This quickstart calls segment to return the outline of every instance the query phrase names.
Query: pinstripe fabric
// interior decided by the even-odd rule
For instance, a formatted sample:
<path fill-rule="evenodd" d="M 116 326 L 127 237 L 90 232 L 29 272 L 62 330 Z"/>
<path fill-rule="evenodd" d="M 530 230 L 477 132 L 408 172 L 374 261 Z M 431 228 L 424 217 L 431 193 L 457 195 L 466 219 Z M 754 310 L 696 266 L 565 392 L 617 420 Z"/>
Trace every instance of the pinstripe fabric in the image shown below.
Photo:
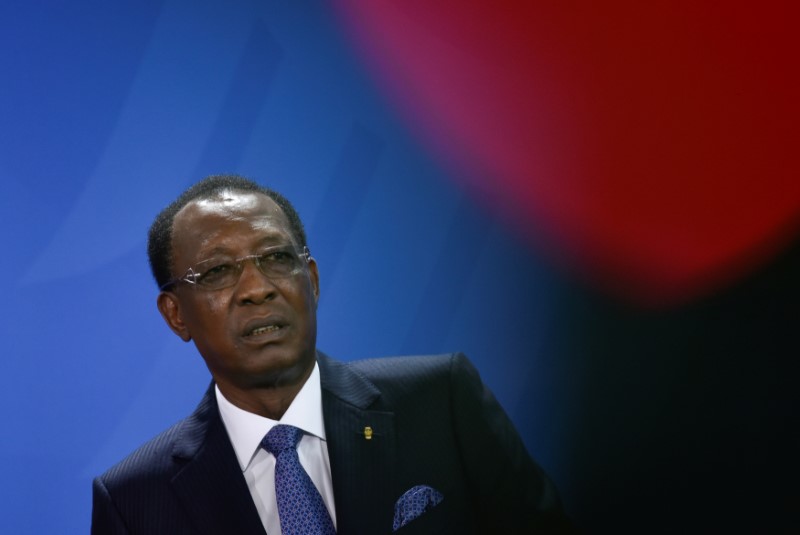
<path fill-rule="evenodd" d="M 223 425 L 218 415 L 213 388 L 209 389 L 193 415 L 151 440 L 95 481 L 95 487 L 104 486 L 106 492 L 94 496 L 92 533 L 209 534 L 231 533 L 252 534 L 264 534 L 263 528 Z M 125 526 L 126 530 L 120 531 L 119 526 Z"/>
<path fill-rule="evenodd" d="M 339 535 L 391 533 L 395 501 L 412 487 L 423 484 L 437 489 L 445 497 L 441 504 L 399 529 L 396 533 L 532 533 L 560 533 L 563 518 L 556 491 L 543 471 L 531 460 L 508 419 L 467 359 L 460 354 L 431 357 L 399 357 L 344 363 L 319 355 L 325 421 Z M 219 416 L 213 391 L 209 390 L 196 411 L 187 419 L 164 432 L 94 481 L 93 534 L 264 534 L 263 529 Z M 369 441 L 363 429 L 372 428 Z"/>
<path fill-rule="evenodd" d="M 322 357 L 320 362 L 326 430 L 329 436 L 335 431 L 338 439 L 328 439 L 339 534 L 391 533 L 395 501 L 411 488 L 421 484 L 431 486 L 442 493 L 444 500 L 437 506 L 398 530 L 397 534 L 410 533 L 572 533 L 572 528 L 564 514 L 555 488 L 546 475 L 531 459 L 508 418 L 469 361 L 461 354 L 419 357 L 393 357 L 342 363 Z M 367 426 L 373 428 L 372 439 L 366 440 L 363 429 Z"/>

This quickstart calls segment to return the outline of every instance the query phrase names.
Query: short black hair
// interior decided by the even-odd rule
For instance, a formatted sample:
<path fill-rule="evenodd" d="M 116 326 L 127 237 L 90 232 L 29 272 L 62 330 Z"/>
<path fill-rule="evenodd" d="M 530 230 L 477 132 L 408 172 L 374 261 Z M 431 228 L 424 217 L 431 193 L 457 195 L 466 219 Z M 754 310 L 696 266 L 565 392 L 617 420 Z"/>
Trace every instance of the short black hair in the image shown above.
<path fill-rule="evenodd" d="M 242 176 L 230 174 L 210 175 L 191 186 L 156 216 L 149 230 L 147 250 L 152 274 L 159 288 L 167 284 L 173 277 L 173 260 L 172 237 L 174 218 L 183 207 L 195 200 L 212 198 L 224 191 L 250 192 L 263 194 L 273 200 L 282 210 L 288 221 L 292 235 L 300 247 L 307 247 L 305 230 L 297 212 L 290 202 L 279 193 Z"/>

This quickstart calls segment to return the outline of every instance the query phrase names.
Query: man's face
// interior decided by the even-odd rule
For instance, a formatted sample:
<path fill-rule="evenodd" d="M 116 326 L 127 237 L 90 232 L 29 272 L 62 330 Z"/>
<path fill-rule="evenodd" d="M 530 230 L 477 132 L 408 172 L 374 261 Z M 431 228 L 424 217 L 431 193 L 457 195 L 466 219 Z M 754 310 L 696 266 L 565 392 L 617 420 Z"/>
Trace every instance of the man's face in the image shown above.
<path fill-rule="evenodd" d="M 221 390 L 228 395 L 254 388 L 292 384 L 304 380 L 315 362 L 316 308 L 318 296 L 318 274 L 315 261 L 311 258 L 306 268 L 288 278 L 270 279 L 261 273 L 252 261 L 245 261 L 238 282 L 232 287 L 216 290 L 210 290 L 181 282 L 159 296 L 159 309 L 170 327 L 185 341 L 193 340 Z M 180 275 L 199 263 L 212 258 L 239 258 L 258 253 L 267 247 L 277 245 L 298 245 L 291 234 L 287 219 L 278 205 L 264 194 L 226 191 L 221 197 L 192 201 L 175 216 L 172 239 L 174 275 Z"/>

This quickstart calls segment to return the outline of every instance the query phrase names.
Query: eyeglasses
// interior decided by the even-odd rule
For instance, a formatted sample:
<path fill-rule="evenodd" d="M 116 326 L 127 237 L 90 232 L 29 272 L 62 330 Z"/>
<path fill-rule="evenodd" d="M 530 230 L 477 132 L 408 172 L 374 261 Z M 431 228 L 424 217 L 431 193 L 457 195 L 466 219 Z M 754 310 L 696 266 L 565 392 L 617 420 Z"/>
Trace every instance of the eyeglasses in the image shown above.
<path fill-rule="evenodd" d="M 283 245 L 268 248 L 259 253 L 242 257 L 237 259 L 221 258 L 215 258 L 202 261 L 187 270 L 183 276 L 169 281 L 160 287 L 162 291 L 178 283 L 184 282 L 199 288 L 210 290 L 218 290 L 233 286 L 237 283 L 243 271 L 245 261 L 252 261 L 261 273 L 269 279 L 277 279 L 290 277 L 302 271 L 308 262 L 310 257 L 309 249 L 305 246 L 301 252 L 291 245 Z"/>

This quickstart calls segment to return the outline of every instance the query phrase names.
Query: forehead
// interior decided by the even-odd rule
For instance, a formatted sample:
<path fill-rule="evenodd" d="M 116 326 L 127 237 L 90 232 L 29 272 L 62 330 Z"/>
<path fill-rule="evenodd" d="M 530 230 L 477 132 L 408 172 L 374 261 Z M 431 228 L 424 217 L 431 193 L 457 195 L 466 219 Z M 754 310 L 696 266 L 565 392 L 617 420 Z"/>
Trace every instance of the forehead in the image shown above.
<path fill-rule="evenodd" d="M 213 197 L 194 200 L 181 209 L 175 216 L 172 233 L 172 245 L 176 263 L 179 257 L 189 256 L 213 249 L 235 249 L 249 246 L 249 241 L 270 239 L 294 242 L 288 220 L 280 207 L 270 198 L 260 193 L 244 192 L 226 190 Z"/>

